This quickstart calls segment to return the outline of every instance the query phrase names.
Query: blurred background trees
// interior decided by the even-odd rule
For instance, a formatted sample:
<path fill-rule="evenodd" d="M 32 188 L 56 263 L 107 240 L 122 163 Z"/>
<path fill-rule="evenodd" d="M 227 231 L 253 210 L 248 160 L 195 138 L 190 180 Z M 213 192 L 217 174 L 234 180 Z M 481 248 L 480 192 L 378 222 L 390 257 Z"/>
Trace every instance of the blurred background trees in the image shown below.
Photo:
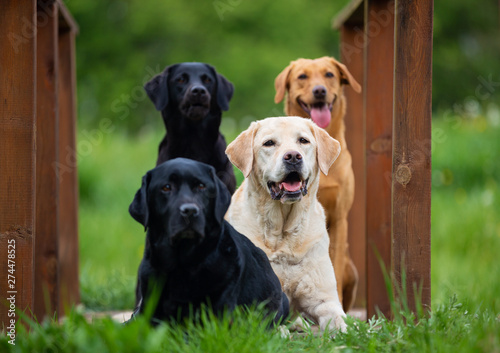
<path fill-rule="evenodd" d="M 274 78 L 290 61 L 300 57 L 314 57 L 338 54 L 338 34 L 331 30 L 330 21 L 343 3 L 321 0 L 314 2 L 314 8 L 307 2 L 295 0 L 287 1 L 256 1 L 232 0 L 187 2 L 171 1 L 101 0 L 97 1 L 68 1 L 68 6 L 79 23 L 81 31 L 77 39 L 77 53 L 79 117 L 82 126 L 92 126 L 105 116 L 114 120 L 119 127 L 129 133 L 134 133 L 147 125 L 161 126 L 160 116 L 142 90 L 143 82 L 170 64 L 186 61 L 197 61 L 210 63 L 236 86 L 229 112 L 224 114 L 238 120 L 251 116 L 252 120 L 282 113 L 282 107 L 274 104 Z"/>
<path fill-rule="evenodd" d="M 82 126 L 92 126 L 104 117 L 114 120 L 119 128 L 128 133 L 135 133 L 145 126 L 160 126 L 160 117 L 142 91 L 143 82 L 169 64 L 185 61 L 198 61 L 211 63 L 235 85 L 235 96 L 226 115 L 239 120 L 249 116 L 254 119 L 282 113 L 282 105 L 274 105 L 274 78 L 290 61 L 300 57 L 312 58 L 327 55 L 338 56 L 338 33 L 331 29 L 331 20 L 348 1 L 317 0 L 313 3 L 298 0 L 276 1 L 221 0 L 197 2 L 120 0 L 99 0 L 73 1 L 66 2 L 79 23 L 81 31 L 77 41 L 79 118 Z M 435 0 L 434 29 L 433 110 L 438 111 L 453 111 L 460 114 L 476 114 L 487 108 L 488 103 L 498 101 L 500 85 L 500 63 L 499 16 L 498 1 L 489 0 L 477 3 L 466 0 Z"/>

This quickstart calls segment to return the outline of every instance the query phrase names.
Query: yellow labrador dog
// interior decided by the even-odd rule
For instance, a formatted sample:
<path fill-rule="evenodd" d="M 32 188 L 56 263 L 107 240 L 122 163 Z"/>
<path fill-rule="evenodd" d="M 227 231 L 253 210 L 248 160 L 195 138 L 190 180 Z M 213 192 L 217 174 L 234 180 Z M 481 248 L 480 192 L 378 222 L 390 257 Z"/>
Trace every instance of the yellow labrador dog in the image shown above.
<path fill-rule="evenodd" d="M 314 321 L 323 331 L 328 327 L 345 331 L 344 312 L 338 296 L 334 271 L 329 255 L 329 239 L 326 227 L 324 210 L 317 198 L 320 176 L 320 172 L 327 173 L 340 152 L 340 144 L 325 131 L 308 119 L 297 117 L 276 117 L 254 122 L 231 143 L 227 147 L 226 152 L 231 162 L 243 172 L 245 179 L 233 196 L 226 218 L 234 228 L 246 236 L 266 253 L 275 271 L 290 302 L 291 309 Z"/>

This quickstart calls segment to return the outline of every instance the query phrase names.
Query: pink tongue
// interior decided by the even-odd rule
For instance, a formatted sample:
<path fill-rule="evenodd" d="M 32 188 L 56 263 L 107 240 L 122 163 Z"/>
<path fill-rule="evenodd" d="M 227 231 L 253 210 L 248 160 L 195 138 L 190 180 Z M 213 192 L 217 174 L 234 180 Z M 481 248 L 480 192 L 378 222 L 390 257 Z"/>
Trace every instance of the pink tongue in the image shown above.
<path fill-rule="evenodd" d="M 282 186 L 288 191 L 291 192 L 295 192 L 299 190 L 300 190 L 301 184 L 301 182 L 299 181 L 296 181 L 292 182 L 282 182 L 281 185 Z"/>
<path fill-rule="evenodd" d="M 322 128 L 326 128 L 329 124 L 331 119 L 331 114 L 326 104 L 325 104 L 320 108 L 312 108 L 311 111 L 311 117 L 314 122 L 320 127 Z"/>

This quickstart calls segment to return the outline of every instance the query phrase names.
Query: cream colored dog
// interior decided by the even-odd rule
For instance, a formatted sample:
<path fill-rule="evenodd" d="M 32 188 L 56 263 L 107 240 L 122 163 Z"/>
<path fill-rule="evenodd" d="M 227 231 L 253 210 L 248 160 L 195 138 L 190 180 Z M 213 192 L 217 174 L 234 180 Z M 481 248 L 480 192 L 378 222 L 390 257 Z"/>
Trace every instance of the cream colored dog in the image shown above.
<path fill-rule="evenodd" d="M 246 179 L 234 194 L 226 218 L 236 230 L 244 234 L 266 253 L 289 299 L 291 308 L 295 313 L 299 313 L 319 324 L 321 331 L 328 327 L 345 330 L 344 312 L 338 296 L 334 271 L 328 252 L 329 240 L 326 228 L 324 211 L 317 199 L 320 171 L 326 174 L 340 152 L 340 144 L 326 132 L 308 119 L 297 117 L 276 117 L 254 122 L 231 143 L 227 147 L 226 152 L 231 162 L 242 171 Z"/>

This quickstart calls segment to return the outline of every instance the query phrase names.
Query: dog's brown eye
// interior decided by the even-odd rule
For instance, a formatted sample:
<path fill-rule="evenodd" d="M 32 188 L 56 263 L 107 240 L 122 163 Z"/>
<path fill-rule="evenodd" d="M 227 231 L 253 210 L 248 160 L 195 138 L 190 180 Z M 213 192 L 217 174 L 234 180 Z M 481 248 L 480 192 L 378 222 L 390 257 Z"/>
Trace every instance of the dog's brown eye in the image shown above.
<path fill-rule="evenodd" d="M 330 78 L 334 77 L 334 74 L 331 72 L 327 72 L 325 75 L 325 77 Z"/>
<path fill-rule="evenodd" d="M 304 80 L 302 79 L 307 79 L 307 75 L 306 74 L 302 74 L 298 76 L 298 79 Z"/>
<path fill-rule="evenodd" d="M 200 190 L 204 190 L 206 187 L 206 185 L 202 183 L 199 183 L 198 186 L 199 191 Z"/>
<path fill-rule="evenodd" d="M 269 141 L 266 141 L 263 145 L 267 147 L 274 146 L 275 144 L 276 143 L 272 140 L 267 140 Z"/>
<path fill-rule="evenodd" d="M 166 192 L 170 192 L 172 189 L 170 184 L 165 184 L 167 185 L 163 186 L 162 190 Z"/>
<path fill-rule="evenodd" d="M 185 77 L 180 77 L 176 79 L 176 82 L 179 83 L 184 83 L 187 81 L 183 78 Z"/>
<path fill-rule="evenodd" d="M 309 144 L 310 142 L 310 141 L 304 138 L 300 138 L 299 141 L 301 144 Z"/>
<path fill-rule="evenodd" d="M 207 84 L 211 82 L 212 81 L 210 77 L 206 76 L 203 76 L 202 79 L 203 83 L 206 83 Z"/>

